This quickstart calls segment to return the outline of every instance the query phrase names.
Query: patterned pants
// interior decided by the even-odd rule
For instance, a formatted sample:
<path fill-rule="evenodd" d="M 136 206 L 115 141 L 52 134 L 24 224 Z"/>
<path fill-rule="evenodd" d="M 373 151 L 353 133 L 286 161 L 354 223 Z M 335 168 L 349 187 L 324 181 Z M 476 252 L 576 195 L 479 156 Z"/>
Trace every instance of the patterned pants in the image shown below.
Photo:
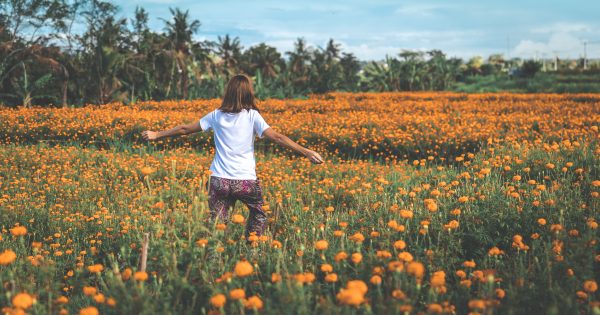
<path fill-rule="evenodd" d="M 227 223 L 229 220 L 229 208 L 234 206 L 235 202 L 238 200 L 242 201 L 248 208 L 250 212 L 246 227 L 246 238 L 254 231 L 257 235 L 262 235 L 267 220 L 265 212 L 262 209 L 263 202 L 262 191 L 259 180 L 241 180 L 229 179 L 211 176 L 209 190 L 209 207 L 212 219 L 216 219 L 220 222 Z"/>

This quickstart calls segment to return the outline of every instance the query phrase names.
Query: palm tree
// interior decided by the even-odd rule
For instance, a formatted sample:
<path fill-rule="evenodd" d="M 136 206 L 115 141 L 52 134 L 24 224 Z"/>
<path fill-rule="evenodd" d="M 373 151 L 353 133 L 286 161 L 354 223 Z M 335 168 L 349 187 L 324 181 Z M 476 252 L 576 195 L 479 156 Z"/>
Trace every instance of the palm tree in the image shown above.
<path fill-rule="evenodd" d="M 340 60 L 340 64 L 342 71 L 342 77 L 341 88 L 347 91 L 355 91 L 357 87 L 359 80 L 358 74 L 361 68 L 360 64 L 357 58 L 351 53 L 343 53 Z"/>
<path fill-rule="evenodd" d="M 415 89 L 415 85 L 422 82 L 421 77 L 421 73 L 423 66 L 423 53 L 416 51 L 404 50 L 398 55 L 404 59 L 402 63 L 402 70 L 403 78 L 407 83 L 407 88 L 410 92 Z"/>
<path fill-rule="evenodd" d="M 294 45 L 294 50 L 290 52 L 285 52 L 289 57 L 289 66 L 288 68 L 290 72 L 292 87 L 295 88 L 294 94 L 298 92 L 302 93 L 306 92 L 309 73 L 309 68 L 311 61 L 311 51 L 313 50 L 307 47 L 306 41 L 302 38 L 298 38 Z"/>
<path fill-rule="evenodd" d="M 241 52 L 243 47 L 241 46 L 240 41 L 238 37 L 232 38 L 227 34 L 225 37 L 218 36 L 218 41 L 216 45 L 216 54 L 220 57 L 223 68 L 223 71 L 226 79 L 230 79 L 228 78 L 239 69 L 239 62 L 241 58 L 242 54 Z"/>
<path fill-rule="evenodd" d="M 251 75 L 255 75 L 259 70 L 262 77 L 270 80 L 275 78 L 283 68 L 285 64 L 280 54 L 275 47 L 268 46 L 264 43 L 252 47 L 243 53 L 244 61 L 243 67 L 246 72 Z"/>
<path fill-rule="evenodd" d="M 168 54 L 174 62 L 177 67 L 177 71 L 180 76 L 179 85 L 179 89 L 183 98 L 187 98 L 188 94 L 188 64 L 191 63 L 190 58 L 192 35 L 197 32 L 201 25 L 200 21 L 196 20 L 189 21 L 189 9 L 184 12 L 177 8 L 169 8 L 172 18 L 170 21 L 165 20 L 167 37 L 169 39 L 171 46 Z"/>

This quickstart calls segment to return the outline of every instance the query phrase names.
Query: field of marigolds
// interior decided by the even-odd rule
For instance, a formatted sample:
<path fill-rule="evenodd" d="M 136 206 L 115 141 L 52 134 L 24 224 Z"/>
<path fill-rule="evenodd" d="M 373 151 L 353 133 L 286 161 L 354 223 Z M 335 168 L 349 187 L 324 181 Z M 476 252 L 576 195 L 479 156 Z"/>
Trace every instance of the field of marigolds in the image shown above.
<path fill-rule="evenodd" d="M 14 109 L 0 108 L 0 304 L 1 313 L 25 314 L 468 314 L 600 314 L 600 232 L 600 95 L 404 93 L 354 94 L 334 93 L 301 100 L 268 100 L 258 103 L 264 117 L 272 127 L 322 154 L 327 162 L 318 166 L 262 139 L 257 141 L 257 168 L 270 218 L 266 235 L 243 238 L 247 209 L 237 202 L 228 225 L 210 223 L 205 185 L 212 156 L 212 132 L 149 143 L 141 140 L 141 130 L 167 128 L 196 120 L 219 105 L 219 100 L 144 102 L 133 105 L 111 104 L 73 109 L 42 108 Z"/>

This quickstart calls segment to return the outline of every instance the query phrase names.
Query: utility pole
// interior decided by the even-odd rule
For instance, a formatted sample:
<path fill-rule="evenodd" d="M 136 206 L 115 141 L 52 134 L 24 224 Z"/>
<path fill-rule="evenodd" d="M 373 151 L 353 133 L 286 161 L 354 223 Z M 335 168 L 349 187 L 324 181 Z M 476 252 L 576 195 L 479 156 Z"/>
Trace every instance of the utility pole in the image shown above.
<path fill-rule="evenodd" d="M 555 72 L 558 71 L 558 51 L 553 51 L 554 55 L 555 55 L 554 62 L 554 70 Z"/>
<path fill-rule="evenodd" d="M 510 40 L 509 35 L 507 35 L 506 42 L 506 48 L 507 60 L 510 60 L 510 52 L 509 48 L 510 44 Z"/>
<path fill-rule="evenodd" d="M 583 46 L 584 50 L 583 59 L 583 69 L 588 71 L 589 65 L 587 53 L 587 48 L 588 44 L 593 44 L 600 43 L 600 41 L 598 40 L 591 41 L 587 40 L 583 40 Z"/>
<path fill-rule="evenodd" d="M 583 59 L 584 57 L 583 64 L 583 69 L 586 70 L 588 69 L 587 60 L 587 41 L 585 41 L 583 42 L 584 48 L 584 55 Z"/>

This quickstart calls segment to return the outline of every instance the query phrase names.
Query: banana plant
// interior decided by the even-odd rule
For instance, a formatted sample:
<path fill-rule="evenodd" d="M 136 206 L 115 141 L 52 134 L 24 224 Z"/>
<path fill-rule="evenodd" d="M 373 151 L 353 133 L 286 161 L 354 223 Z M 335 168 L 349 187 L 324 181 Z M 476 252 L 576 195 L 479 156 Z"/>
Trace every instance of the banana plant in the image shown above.
<path fill-rule="evenodd" d="M 0 96 L 4 96 L 9 97 L 20 100 L 23 107 L 27 108 L 31 107 L 33 101 L 37 99 L 48 98 L 52 97 L 51 95 L 37 94 L 52 80 L 52 74 L 50 73 L 44 75 L 31 82 L 24 62 L 20 62 L 20 66 L 22 67 L 23 73 L 22 77 L 16 82 L 16 87 L 13 93 L 1 93 Z"/>

